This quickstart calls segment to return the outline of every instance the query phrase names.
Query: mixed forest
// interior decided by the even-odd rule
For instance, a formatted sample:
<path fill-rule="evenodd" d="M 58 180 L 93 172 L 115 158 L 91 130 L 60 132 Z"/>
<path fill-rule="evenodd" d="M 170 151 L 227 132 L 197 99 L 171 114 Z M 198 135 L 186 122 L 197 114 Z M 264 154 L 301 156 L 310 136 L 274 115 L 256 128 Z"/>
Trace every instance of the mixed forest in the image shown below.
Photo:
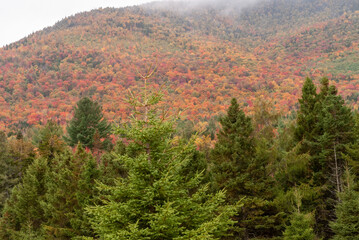
<path fill-rule="evenodd" d="M 359 3 L 355 0 L 272 0 L 247 3 L 231 0 L 192 4 L 185 2 L 156 2 L 135 7 L 99 9 L 65 18 L 54 25 L 0 49 L 0 239 L 84 239 L 159 239 L 282 239 L 286 240 L 359 239 L 359 115 L 358 111 L 359 67 Z"/>
<path fill-rule="evenodd" d="M 257 100 L 253 116 L 246 115 L 235 98 L 229 99 L 230 104 L 225 114 L 219 117 L 219 128 L 215 134 L 215 144 L 205 140 L 205 127 L 193 129 L 189 126 L 181 126 L 181 113 L 172 110 L 163 99 L 164 92 L 147 86 L 151 72 L 140 76 L 145 80 L 139 92 L 128 92 L 127 102 L 132 110 L 129 120 L 118 125 L 111 124 L 104 118 L 101 105 L 87 97 L 81 98 L 74 107 L 74 115 L 67 125 L 65 134 L 59 124 L 49 119 L 46 124 L 23 135 L 21 131 L 8 138 L 4 132 L 0 133 L 1 150 L 0 155 L 1 198 L 0 239 L 205 239 L 357 239 L 359 235 L 359 191 L 357 179 L 359 164 L 359 114 L 348 107 L 334 85 L 330 85 L 328 78 L 322 78 L 317 85 L 309 78 L 305 79 L 296 119 L 284 118 L 274 112 L 273 107 L 267 102 Z"/>

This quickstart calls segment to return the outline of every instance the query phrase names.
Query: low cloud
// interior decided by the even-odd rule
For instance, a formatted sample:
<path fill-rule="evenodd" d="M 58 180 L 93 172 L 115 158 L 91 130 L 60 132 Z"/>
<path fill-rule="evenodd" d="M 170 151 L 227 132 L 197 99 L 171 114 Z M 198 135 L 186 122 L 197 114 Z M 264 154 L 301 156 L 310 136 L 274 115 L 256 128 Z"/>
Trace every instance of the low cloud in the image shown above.
<path fill-rule="evenodd" d="M 223 14 L 227 14 L 234 11 L 238 11 L 244 8 L 252 6 L 259 2 L 267 0 L 166 0 L 164 1 L 160 1 L 148 4 L 149 7 L 154 8 L 160 9 L 164 9 L 181 13 L 189 13 L 194 10 L 197 10 L 203 8 L 212 8 Z"/>

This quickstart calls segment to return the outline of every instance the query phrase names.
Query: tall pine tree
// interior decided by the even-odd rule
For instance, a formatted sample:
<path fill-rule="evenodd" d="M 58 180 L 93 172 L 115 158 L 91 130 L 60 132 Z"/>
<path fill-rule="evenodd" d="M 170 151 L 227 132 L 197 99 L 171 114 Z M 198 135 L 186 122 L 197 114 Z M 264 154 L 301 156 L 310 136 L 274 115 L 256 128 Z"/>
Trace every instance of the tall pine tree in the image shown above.
<path fill-rule="evenodd" d="M 107 122 L 107 120 L 103 117 L 102 108 L 98 103 L 93 101 L 86 97 L 78 101 L 77 105 L 74 109 L 74 116 L 72 120 L 68 123 L 67 130 L 68 136 L 64 137 L 70 146 L 76 146 L 79 142 L 85 147 L 92 149 L 98 144 L 99 139 L 105 139 L 98 147 L 102 149 L 107 148 L 111 145 L 109 138 L 111 127 Z"/>
<path fill-rule="evenodd" d="M 316 88 L 313 82 L 310 78 L 307 77 L 302 89 L 302 98 L 298 100 L 300 105 L 299 110 L 297 114 L 297 125 L 294 134 L 294 138 L 297 142 L 301 142 L 300 153 L 306 153 L 311 149 L 308 145 L 308 141 L 312 141 L 314 136 L 313 136 L 315 128 L 317 121 L 317 113 L 315 110 L 316 104 L 318 100 L 318 97 L 316 92 Z"/>
<path fill-rule="evenodd" d="M 213 164 L 213 170 L 215 181 L 218 189 L 226 188 L 229 198 L 229 202 L 235 202 L 239 200 L 239 196 L 242 190 L 242 186 L 244 186 L 244 175 L 250 164 L 253 160 L 255 156 L 255 149 L 253 136 L 253 129 L 250 118 L 246 116 L 242 110 L 240 110 L 236 99 L 233 98 L 227 111 L 227 115 L 219 119 L 222 128 L 217 136 L 218 140 L 212 152 L 211 156 Z"/>
<path fill-rule="evenodd" d="M 146 87 L 141 97 L 128 100 L 140 115 L 135 115 L 130 125 L 126 125 L 116 131 L 129 142 L 124 154 L 117 156 L 127 175 L 117 180 L 113 186 L 103 184 L 99 185 L 102 195 L 103 204 L 87 208 L 92 217 L 91 222 L 97 235 L 102 239 L 191 239 L 219 239 L 233 222 L 230 218 L 234 213 L 234 208 L 224 204 L 225 194 L 222 190 L 215 194 L 209 193 L 208 185 L 202 185 L 203 172 L 198 172 L 192 176 L 184 176 L 183 172 L 191 161 L 195 147 L 192 140 L 185 144 L 172 142 L 174 130 L 173 121 L 164 120 L 162 116 L 157 114 L 157 105 L 161 99 L 162 95 L 157 93 L 148 94 Z"/>
<path fill-rule="evenodd" d="M 354 134 L 354 120 L 353 115 L 349 108 L 345 106 L 344 100 L 339 96 L 335 87 L 330 85 L 326 77 L 321 80 L 320 92 L 316 95 L 311 81 L 307 80 L 303 87 L 303 96 L 300 102 L 300 109 L 298 113 L 296 137 L 303 145 L 301 152 L 310 154 L 310 170 L 312 174 L 312 178 L 307 180 L 314 188 L 319 189 L 318 195 L 316 199 L 312 204 L 316 206 L 315 216 L 317 233 L 326 239 L 333 235 L 328 223 L 333 219 L 334 214 L 333 210 L 337 199 L 336 194 L 342 191 L 342 184 L 341 180 L 344 167 L 346 162 L 343 156 L 347 154 L 348 146 L 355 141 Z"/>
<path fill-rule="evenodd" d="M 333 238 L 335 240 L 358 240 L 359 238 L 359 193 L 356 189 L 357 185 L 354 180 L 354 176 L 347 170 L 345 174 L 345 186 L 343 192 L 339 193 L 339 202 L 335 208 L 336 220 L 330 223 L 330 226 L 335 234 Z"/>
<path fill-rule="evenodd" d="M 243 111 L 239 109 L 236 99 L 232 99 L 226 115 L 219 120 L 222 127 L 218 135 L 218 140 L 212 152 L 211 157 L 213 165 L 213 174 L 215 189 L 226 189 L 229 195 L 229 202 L 233 203 L 242 199 L 243 205 L 239 210 L 238 215 L 234 218 L 237 222 L 232 232 L 232 239 L 248 239 L 253 236 L 262 237 L 270 237 L 280 233 L 282 225 L 281 220 L 281 214 L 278 210 L 273 202 L 274 195 L 273 190 L 274 180 L 267 175 L 266 166 L 268 162 L 266 154 L 257 154 L 257 148 L 253 134 L 253 129 L 251 119 L 245 115 Z"/>

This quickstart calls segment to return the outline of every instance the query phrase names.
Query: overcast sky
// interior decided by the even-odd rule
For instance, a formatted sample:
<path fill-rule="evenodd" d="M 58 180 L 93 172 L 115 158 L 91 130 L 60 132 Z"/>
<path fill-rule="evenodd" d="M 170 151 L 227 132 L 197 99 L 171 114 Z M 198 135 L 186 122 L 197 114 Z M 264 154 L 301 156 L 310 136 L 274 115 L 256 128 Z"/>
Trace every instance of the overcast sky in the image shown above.
<path fill-rule="evenodd" d="M 72 15 L 76 13 L 90 10 L 102 7 L 121 7 L 140 4 L 153 1 L 154 0 L 1 0 L 0 9 L 0 47 L 18 40 L 34 32 L 54 24 L 65 17 Z"/>

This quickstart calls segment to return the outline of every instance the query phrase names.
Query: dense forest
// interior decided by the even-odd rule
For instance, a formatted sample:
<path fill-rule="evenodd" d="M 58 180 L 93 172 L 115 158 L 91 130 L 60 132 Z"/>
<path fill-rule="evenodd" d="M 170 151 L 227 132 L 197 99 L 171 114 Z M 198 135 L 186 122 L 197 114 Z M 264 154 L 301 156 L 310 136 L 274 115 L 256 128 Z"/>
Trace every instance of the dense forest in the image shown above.
<path fill-rule="evenodd" d="M 205 126 L 194 127 L 183 120 L 186 116 L 169 108 L 170 103 L 163 100 L 164 91 L 148 87 L 153 71 L 140 76 L 144 81 L 139 92 L 129 91 L 126 100 L 131 109 L 131 118 L 118 125 L 110 124 L 104 116 L 100 104 L 86 97 L 79 100 L 74 108 L 73 118 L 68 122 L 65 134 L 59 124 L 50 119 L 43 125 L 24 134 L 20 131 L 9 138 L 3 131 L 0 135 L 1 197 L 0 239 L 274 239 L 357 239 L 359 235 L 359 191 L 357 181 L 359 162 L 359 115 L 347 106 L 334 85 L 325 77 L 314 83 L 310 78 L 306 79 L 298 102 L 299 108 L 294 118 L 280 116 L 268 102 L 257 100 L 252 115 L 245 114 L 235 98 L 227 99 L 230 104 L 225 113 L 218 119 L 219 128 L 214 130 L 214 144 Z"/>
<path fill-rule="evenodd" d="M 0 239 L 72 239 L 76 240 L 115 239 L 199 239 L 282 239 L 286 240 L 359 239 L 359 115 L 358 111 L 359 67 L 359 4 L 357 0 L 293 0 L 223 1 L 155 2 L 135 7 L 99 9 L 65 18 L 54 25 L 0 49 Z"/>

